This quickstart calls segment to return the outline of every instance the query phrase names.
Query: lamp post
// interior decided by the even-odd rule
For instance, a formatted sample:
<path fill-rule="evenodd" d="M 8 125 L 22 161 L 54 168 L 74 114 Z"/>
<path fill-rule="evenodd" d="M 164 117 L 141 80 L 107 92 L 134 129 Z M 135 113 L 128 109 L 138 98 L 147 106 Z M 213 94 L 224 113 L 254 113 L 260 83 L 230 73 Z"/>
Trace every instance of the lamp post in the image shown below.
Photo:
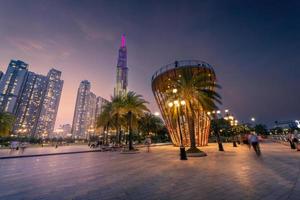
<path fill-rule="evenodd" d="M 225 110 L 225 115 L 224 119 L 228 121 L 229 121 L 231 129 L 232 135 L 233 133 L 233 139 L 232 137 L 233 141 L 233 147 L 237 147 L 236 140 L 236 134 L 235 136 L 233 129 L 231 128 L 238 125 L 238 120 L 235 119 L 234 116 L 233 116 L 229 114 L 229 110 L 227 110 L 229 109 Z"/>
<path fill-rule="evenodd" d="M 256 119 L 253 117 L 251 117 L 251 121 L 253 126 L 254 132 L 255 130 L 255 123 Z"/>
<path fill-rule="evenodd" d="M 218 124 L 217 119 L 218 121 L 218 114 L 219 114 L 222 112 L 219 110 L 216 111 L 208 112 L 207 113 L 210 117 L 212 113 L 213 115 L 213 120 L 215 121 L 214 132 L 216 134 L 217 138 L 218 145 L 219 151 L 224 151 L 224 150 L 220 136 L 219 131 Z"/>
<path fill-rule="evenodd" d="M 183 144 L 183 140 L 181 128 L 180 121 L 180 106 L 185 106 L 185 104 L 186 104 L 184 100 L 181 100 L 181 102 L 178 98 L 178 100 L 174 100 L 173 102 L 169 102 L 168 106 L 171 108 L 174 106 L 175 106 L 177 114 L 177 122 L 179 127 L 180 143 L 180 160 L 187 160 L 187 157 L 184 145 Z M 178 91 L 175 89 L 173 89 L 173 93 L 175 93 Z"/>

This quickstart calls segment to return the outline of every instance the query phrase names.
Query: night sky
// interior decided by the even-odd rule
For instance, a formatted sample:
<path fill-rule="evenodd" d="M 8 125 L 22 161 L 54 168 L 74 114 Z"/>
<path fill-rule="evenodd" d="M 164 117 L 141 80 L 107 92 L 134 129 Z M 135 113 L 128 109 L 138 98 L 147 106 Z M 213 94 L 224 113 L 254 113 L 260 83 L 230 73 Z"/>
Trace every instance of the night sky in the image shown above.
<path fill-rule="evenodd" d="M 300 119 L 300 1 L 224 1 L 220 0 L 216 1 L 177 1 L 173 0 L 155 1 L 139 0 L 135 1 L 119 0 L 94 1 L 88 0 L 57 1 L 51 0 L 46 1 L 40 0 L 30 1 L 26 0 L 0 0 L 0 69 L 5 72 L 10 59 L 20 59 L 29 64 L 29 69 L 37 73 L 46 74 L 52 66 L 63 72 L 64 86 L 56 126 L 63 123 L 72 123 L 77 89 L 81 80 L 88 79 L 92 85 L 92 91 L 98 95 L 108 99 L 113 92 L 118 49 L 121 42 L 121 34 L 125 32 L 127 39 L 129 78 L 129 89 L 141 94 L 150 102 L 151 111 L 158 111 L 151 89 L 151 77 L 155 71 L 164 65 L 182 59 L 196 59 L 203 60 L 214 66 L 219 82 L 222 86 L 220 93 L 223 99 L 222 109 L 229 108 L 237 117 L 241 121 L 248 122 L 252 116 L 256 117 L 258 123 L 265 123 L 272 125 L 275 120 L 281 120 Z"/>

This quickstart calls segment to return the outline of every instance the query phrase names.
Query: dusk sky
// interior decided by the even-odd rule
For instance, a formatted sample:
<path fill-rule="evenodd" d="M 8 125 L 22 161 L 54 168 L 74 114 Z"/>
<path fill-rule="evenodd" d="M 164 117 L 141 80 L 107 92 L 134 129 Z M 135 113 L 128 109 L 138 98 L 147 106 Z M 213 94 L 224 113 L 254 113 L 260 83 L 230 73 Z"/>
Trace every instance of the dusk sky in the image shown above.
<path fill-rule="evenodd" d="M 300 119 L 300 1 L 224 1 L 220 0 L 216 1 L 177 1 L 173 0 L 155 1 L 139 0 L 135 1 L 119 0 L 94 1 L 90 0 L 57 1 L 53 0 L 0 0 L 0 69 L 5 72 L 10 59 L 19 59 L 29 64 L 29 70 L 46 75 L 52 67 L 62 71 L 62 77 L 64 84 L 56 125 L 72 122 L 77 91 L 80 81 L 87 79 L 92 83 L 92 91 L 99 96 L 109 99 L 114 87 L 118 49 L 121 43 L 121 34 L 126 34 L 128 56 L 129 78 L 129 89 L 143 95 L 150 103 L 149 107 L 154 111 L 158 111 L 151 89 L 151 77 L 155 71 L 165 64 L 184 59 L 196 59 L 203 60 L 213 65 L 222 88 L 219 92 L 222 96 L 223 102 L 222 109 L 228 108 L 235 114 L 240 121 L 250 121 L 250 117 L 255 116 L 258 123 L 266 123 L 270 125 L 276 120 L 283 120 Z"/>

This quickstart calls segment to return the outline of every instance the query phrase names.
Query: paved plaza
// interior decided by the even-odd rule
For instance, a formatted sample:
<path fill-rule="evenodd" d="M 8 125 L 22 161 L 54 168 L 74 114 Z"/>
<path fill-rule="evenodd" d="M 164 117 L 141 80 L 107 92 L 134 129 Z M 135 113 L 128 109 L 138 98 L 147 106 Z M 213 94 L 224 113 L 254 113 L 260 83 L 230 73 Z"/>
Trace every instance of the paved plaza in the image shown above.
<path fill-rule="evenodd" d="M 110 199 L 142 200 L 159 199 L 185 199 L 189 200 L 212 199 L 300 199 L 300 152 L 291 151 L 286 145 L 271 143 L 266 143 L 261 145 L 263 157 L 257 158 L 253 150 L 249 151 L 246 145 L 234 149 L 230 143 L 225 145 L 225 152 L 218 152 L 215 143 L 201 149 L 208 153 L 208 157 L 196 158 L 190 158 L 186 161 L 179 161 L 178 148 L 170 146 L 163 146 L 153 147 L 151 153 L 146 153 L 144 148 L 137 154 L 121 154 L 117 152 L 94 152 L 82 154 L 57 155 L 53 156 L 21 158 L 0 160 L 0 199 L 19 199 L 97 199 L 101 200 Z"/>
<path fill-rule="evenodd" d="M 78 145 L 62 146 L 58 146 L 58 148 L 53 147 L 55 146 L 37 147 L 33 147 L 25 148 L 25 150 L 24 151 L 20 150 L 2 149 L 0 149 L 0 158 L 5 157 L 23 156 L 34 155 L 54 154 L 64 153 L 79 152 L 83 152 L 88 151 L 95 150 L 97 149 L 91 149 L 87 144 L 85 145 Z"/>

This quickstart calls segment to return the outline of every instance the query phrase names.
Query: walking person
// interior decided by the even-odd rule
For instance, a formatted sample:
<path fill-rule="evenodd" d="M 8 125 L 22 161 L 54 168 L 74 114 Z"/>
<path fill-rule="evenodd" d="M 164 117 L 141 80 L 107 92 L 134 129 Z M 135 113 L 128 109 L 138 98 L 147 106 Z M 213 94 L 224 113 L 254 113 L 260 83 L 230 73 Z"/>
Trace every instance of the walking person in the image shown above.
<path fill-rule="evenodd" d="M 294 130 L 293 138 L 293 142 L 298 152 L 299 150 L 300 152 L 300 145 L 299 140 L 299 138 L 300 140 L 299 135 L 297 130 Z"/>
<path fill-rule="evenodd" d="M 251 141 L 250 140 L 252 135 L 251 132 L 247 134 L 247 144 L 250 151 L 251 148 Z"/>
<path fill-rule="evenodd" d="M 145 144 L 147 148 L 147 152 L 149 153 L 150 151 L 151 141 L 151 137 L 148 135 L 145 140 Z"/>
<path fill-rule="evenodd" d="M 289 132 L 287 138 L 288 142 L 289 141 L 291 149 L 296 149 L 293 139 L 294 139 L 294 134 L 293 136 L 292 132 Z"/>
<path fill-rule="evenodd" d="M 256 153 L 257 156 L 260 156 L 261 154 L 260 148 L 259 145 L 259 140 L 257 134 L 254 132 L 252 132 L 250 138 L 250 144 L 251 144 L 253 148 Z"/>

